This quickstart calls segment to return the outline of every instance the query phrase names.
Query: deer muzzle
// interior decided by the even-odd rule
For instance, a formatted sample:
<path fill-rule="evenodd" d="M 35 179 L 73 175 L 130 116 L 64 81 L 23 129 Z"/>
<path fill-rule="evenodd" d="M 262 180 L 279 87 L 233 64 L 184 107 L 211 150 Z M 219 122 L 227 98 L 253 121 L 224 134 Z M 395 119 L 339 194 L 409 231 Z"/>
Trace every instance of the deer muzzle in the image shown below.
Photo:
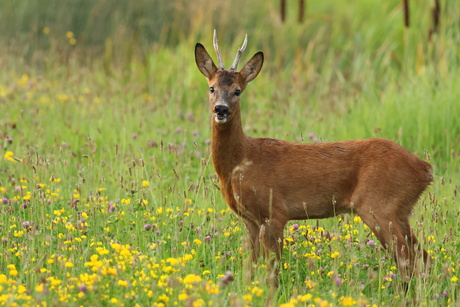
<path fill-rule="evenodd" d="M 218 105 L 214 107 L 215 120 L 216 122 L 221 123 L 225 123 L 227 120 L 229 113 L 230 115 L 228 107 L 224 105 Z"/>

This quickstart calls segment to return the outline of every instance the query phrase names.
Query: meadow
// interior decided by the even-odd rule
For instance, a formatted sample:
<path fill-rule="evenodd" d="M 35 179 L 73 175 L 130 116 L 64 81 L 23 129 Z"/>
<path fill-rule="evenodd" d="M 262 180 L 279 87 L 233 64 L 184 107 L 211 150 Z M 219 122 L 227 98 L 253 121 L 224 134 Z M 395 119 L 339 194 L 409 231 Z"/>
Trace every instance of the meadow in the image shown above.
<path fill-rule="evenodd" d="M 431 270 L 418 273 L 408 281 L 397 272 L 395 261 L 358 217 L 349 214 L 325 220 L 292 221 L 286 229 L 279 288 L 270 304 L 277 306 L 460 306 L 460 228 L 459 224 L 460 142 L 460 49 L 459 2 L 442 1 L 439 28 L 430 36 L 432 1 L 411 2 L 411 26 L 404 27 L 401 1 L 308 1 L 304 23 L 296 22 L 296 2 L 288 1 L 287 22 L 279 21 L 279 1 L 211 1 L 134 1 L 130 2 L 33 0 L 26 2 L 8 0 L 0 2 L 0 140 L 0 306 L 264 306 L 270 294 L 263 260 L 257 265 L 250 262 L 243 222 L 224 203 L 210 157 L 211 116 L 207 103 L 207 84 L 194 63 L 194 44 L 199 41 L 212 52 L 212 30 L 216 27 L 225 64 L 229 64 L 247 32 L 249 41 L 242 62 L 261 49 L 266 54 L 262 73 L 250 84 L 241 99 L 243 125 L 246 134 L 302 142 L 317 142 L 378 137 L 394 140 L 433 165 L 435 180 L 416 205 L 410 224 L 432 259 Z M 400 283 L 407 282 L 407 291 L 401 290 Z"/>

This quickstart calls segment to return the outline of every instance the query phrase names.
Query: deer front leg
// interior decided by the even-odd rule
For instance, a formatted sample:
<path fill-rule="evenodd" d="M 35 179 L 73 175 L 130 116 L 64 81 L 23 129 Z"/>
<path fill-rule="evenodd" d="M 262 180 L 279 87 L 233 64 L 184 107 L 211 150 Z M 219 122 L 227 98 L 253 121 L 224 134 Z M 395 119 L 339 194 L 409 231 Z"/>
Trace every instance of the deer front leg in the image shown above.
<path fill-rule="evenodd" d="M 251 261 L 255 264 L 260 256 L 260 241 L 259 236 L 260 230 L 260 226 L 256 223 L 252 221 L 245 221 L 245 225 L 248 232 L 248 244 L 251 251 Z"/>
<path fill-rule="evenodd" d="M 260 228 L 259 239 L 263 242 L 264 246 L 265 253 L 265 257 L 268 262 L 267 269 L 268 267 L 268 282 L 271 287 L 278 288 L 278 283 L 279 267 L 281 262 L 281 258 L 283 247 L 283 239 L 284 241 L 283 233 L 285 222 L 281 222 L 272 220 L 268 220 L 264 222 Z"/>

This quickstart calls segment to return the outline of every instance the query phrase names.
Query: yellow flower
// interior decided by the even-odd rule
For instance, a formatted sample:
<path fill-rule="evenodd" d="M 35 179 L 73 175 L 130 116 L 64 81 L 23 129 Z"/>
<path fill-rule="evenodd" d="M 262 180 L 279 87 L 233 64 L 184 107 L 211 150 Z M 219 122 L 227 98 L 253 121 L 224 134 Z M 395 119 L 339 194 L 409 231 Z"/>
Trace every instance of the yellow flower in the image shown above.
<path fill-rule="evenodd" d="M 15 269 L 11 269 L 9 272 L 10 275 L 13 276 L 17 276 L 18 275 L 18 271 Z"/>
<path fill-rule="evenodd" d="M 43 30 L 44 35 L 45 34 L 49 34 L 50 30 L 50 28 L 48 27 L 44 27 Z"/>
<path fill-rule="evenodd" d="M 5 151 L 4 158 L 9 161 L 13 162 L 16 160 L 13 157 L 14 153 L 11 151 L 7 151 L 6 153 Z"/>
<path fill-rule="evenodd" d="M 331 256 L 330 257 L 334 259 L 338 257 L 339 255 L 340 257 L 340 253 L 336 251 L 336 252 L 331 253 Z"/>
<path fill-rule="evenodd" d="M 356 300 L 355 302 L 352 297 L 343 297 L 342 300 L 342 306 L 352 306 L 356 304 Z"/>
<path fill-rule="evenodd" d="M 128 287 L 128 283 L 124 280 L 119 280 L 117 284 L 120 286 L 127 287 Z"/>
<path fill-rule="evenodd" d="M 179 295 L 178 298 L 180 301 L 185 300 L 189 297 L 188 296 L 186 293 L 183 293 Z"/>
<path fill-rule="evenodd" d="M 190 274 L 188 275 L 183 279 L 183 283 L 185 284 L 189 284 L 193 283 L 200 282 L 202 281 L 201 277 L 198 276 L 194 274 Z"/>
<path fill-rule="evenodd" d="M 149 182 L 145 180 L 142 181 L 142 186 L 144 187 L 149 186 Z"/>
<path fill-rule="evenodd" d="M 201 245 L 203 243 L 198 239 L 194 239 L 194 243 L 197 245 Z"/>
<path fill-rule="evenodd" d="M 19 285 L 18 288 L 17 293 L 20 294 L 21 294 L 27 291 L 27 288 L 23 285 Z"/>
<path fill-rule="evenodd" d="M 74 37 L 74 33 L 70 31 L 69 30 L 66 34 L 67 38 L 69 38 L 69 39 Z"/>
<path fill-rule="evenodd" d="M 42 283 L 38 284 L 35 288 L 35 291 L 38 292 L 43 292 L 44 288 L 44 284 Z"/>
<path fill-rule="evenodd" d="M 252 296 L 248 294 L 246 295 L 245 296 L 244 294 L 243 299 L 248 302 L 252 302 Z"/>
<path fill-rule="evenodd" d="M 454 275 L 451 279 L 452 282 L 457 282 L 458 280 L 459 279 L 455 276 Z"/>
<path fill-rule="evenodd" d="M 251 293 L 257 296 L 258 297 L 259 297 L 263 294 L 263 290 L 260 288 L 256 286 L 251 290 Z"/>

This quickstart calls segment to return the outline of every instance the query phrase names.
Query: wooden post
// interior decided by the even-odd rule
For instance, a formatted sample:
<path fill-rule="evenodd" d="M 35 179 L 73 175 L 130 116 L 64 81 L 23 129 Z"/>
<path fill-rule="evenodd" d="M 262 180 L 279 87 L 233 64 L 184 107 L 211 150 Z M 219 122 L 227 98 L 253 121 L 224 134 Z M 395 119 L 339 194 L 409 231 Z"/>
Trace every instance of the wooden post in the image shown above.
<path fill-rule="evenodd" d="M 304 12 L 305 4 L 305 0 L 299 0 L 299 5 L 298 22 L 301 23 L 302 23 L 304 18 Z"/>
<path fill-rule="evenodd" d="M 409 4 L 409 0 L 403 0 L 404 19 L 404 26 L 408 28 L 410 24 L 410 19 L 409 21 L 410 14 L 409 9 L 410 11 Z"/>
<path fill-rule="evenodd" d="M 438 30 L 440 19 L 440 10 L 441 10 L 440 6 L 440 2 L 439 0 L 435 0 L 435 4 L 431 11 L 432 15 L 432 25 L 430 28 L 428 35 L 428 39 L 431 40 L 432 35 Z"/>
<path fill-rule="evenodd" d="M 285 20 L 286 6 L 286 0 L 281 0 L 280 3 L 280 12 L 281 20 L 284 24 Z"/>

